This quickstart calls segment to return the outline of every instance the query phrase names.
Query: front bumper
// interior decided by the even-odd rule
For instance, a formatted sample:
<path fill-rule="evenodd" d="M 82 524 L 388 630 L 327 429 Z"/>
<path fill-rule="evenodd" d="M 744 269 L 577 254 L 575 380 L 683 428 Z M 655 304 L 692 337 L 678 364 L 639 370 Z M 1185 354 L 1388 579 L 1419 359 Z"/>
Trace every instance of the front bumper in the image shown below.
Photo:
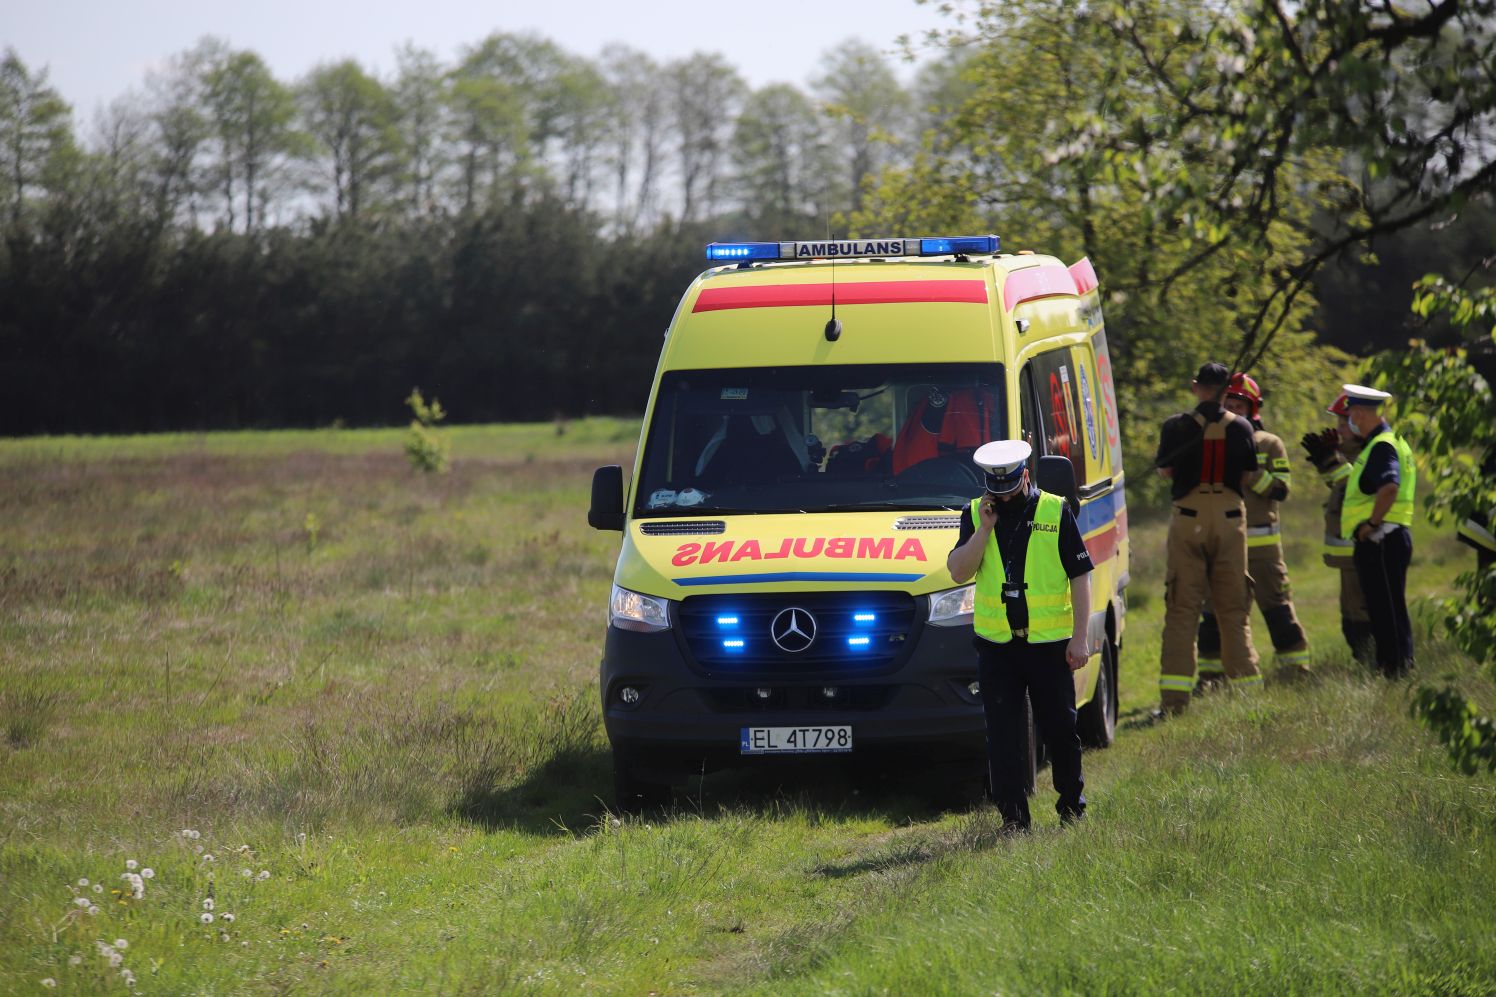
<path fill-rule="evenodd" d="M 686 660 L 689 653 L 674 630 L 647 634 L 608 628 L 600 679 L 605 724 L 610 743 L 633 761 L 651 768 L 690 771 L 796 756 L 743 756 L 739 749 L 741 728 L 773 726 L 851 725 L 855 745 L 851 757 L 890 756 L 913 762 L 973 761 L 985 757 L 985 726 L 981 702 L 968 688 L 978 675 L 971 626 L 941 627 L 920 624 L 913 646 L 893 668 L 870 673 L 738 673 L 722 668 L 710 671 Z M 639 691 L 638 702 L 625 705 L 619 693 L 626 686 Z"/>

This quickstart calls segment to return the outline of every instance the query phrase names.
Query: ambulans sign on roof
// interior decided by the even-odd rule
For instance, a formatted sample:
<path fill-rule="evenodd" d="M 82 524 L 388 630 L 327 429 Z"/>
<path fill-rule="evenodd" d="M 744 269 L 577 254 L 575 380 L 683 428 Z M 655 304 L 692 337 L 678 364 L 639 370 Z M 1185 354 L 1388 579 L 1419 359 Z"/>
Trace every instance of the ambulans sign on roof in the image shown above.
<path fill-rule="evenodd" d="M 706 259 L 716 262 L 741 262 L 857 258 L 921 257 L 961 255 L 993 255 L 999 251 L 1000 241 L 995 235 L 981 236 L 897 238 L 813 241 L 727 243 L 712 243 L 706 247 Z"/>

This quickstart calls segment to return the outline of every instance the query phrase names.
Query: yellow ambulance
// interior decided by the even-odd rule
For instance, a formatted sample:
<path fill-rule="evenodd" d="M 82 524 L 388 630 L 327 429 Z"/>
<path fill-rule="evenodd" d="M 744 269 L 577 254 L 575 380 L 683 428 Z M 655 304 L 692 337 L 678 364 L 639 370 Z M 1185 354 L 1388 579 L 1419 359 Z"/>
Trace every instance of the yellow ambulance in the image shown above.
<path fill-rule="evenodd" d="M 1070 498 L 1094 563 L 1091 635 L 1101 649 L 1075 677 L 1082 738 L 1102 747 L 1114 736 L 1129 554 L 1118 414 L 1095 272 L 1087 259 L 1068 266 L 1047 255 L 1002 253 L 996 236 L 715 244 L 706 248 L 712 265 L 688 287 L 667 330 L 630 478 L 617 465 L 597 469 L 588 523 L 623 534 L 608 611 L 600 690 L 621 808 L 668 801 L 672 778 L 707 769 L 822 753 L 933 763 L 984 760 L 984 725 L 972 638 L 973 585 L 956 586 L 944 566 L 971 500 L 984 490 L 973 452 L 990 439 L 1025 438 L 1034 446 L 1038 485 Z"/>

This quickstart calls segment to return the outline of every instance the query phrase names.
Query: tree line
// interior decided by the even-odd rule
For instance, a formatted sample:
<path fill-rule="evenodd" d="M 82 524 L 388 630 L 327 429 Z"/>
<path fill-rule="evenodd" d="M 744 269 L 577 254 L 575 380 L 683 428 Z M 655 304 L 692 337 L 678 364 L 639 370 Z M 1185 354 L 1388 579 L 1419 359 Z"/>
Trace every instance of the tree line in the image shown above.
<path fill-rule="evenodd" d="M 640 410 L 664 328 L 708 240 L 995 231 L 1012 247 L 1091 257 L 1101 275 L 1120 393 L 1141 428 L 1174 404 L 1192 366 L 1210 355 L 1264 374 L 1277 411 L 1304 407 L 1345 362 L 1326 342 L 1360 353 L 1403 340 L 1411 283 L 1431 268 L 1480 284 L 1492 250 L 1496 95 L 1492 0 L 1442 0 L 1414 13 L 1386 0 L 1357 5 L 1240 0 L 1203 7 L 1178 0 L 1014 0 L 953 4 L 952 26 L 907 86 L 887 54 L 850 41 L 828 51 L 810 85 L 750 87 L 721 56 L 703 53 L 664 63 L 622 47 L 585 59 L 535 35 L 492 34 L 449 60 L 406 46 L 383 78 L 351 60 L 321 65 L 295 81 L 278 81 L 258 55 L 210 38 L 176 57 L 82 130 L 44 72 L 7 50 L 0 67 L 0 429 L 3 434 L 397 422 L 412 385 L 440 398 L 457 422 Z"/>
<path fill-rule="evenodd" d="M 828 51 L 808 91 L 785 83 L 752 89 L 720 55 L 703 53 L 667 63 L 619 46 L 588 60 L 534 35 L 493 34 L 447 62 L 410 45 L 398 51 L 394 74 L 382 79 L 352 60 L 323 64 L 292 82 L 276 79 L 259 55 L 210 38 L 178 56 L 82 129 L 46 74 L 8 49 L 0 66 L 0 354 L 9 387 L 0 399 L 0 433 L 19 433 L 393 422 L 413 384 L 439 395 L 461 421 L 550 418 L 559 413 L 638 411 L 674 304 L 714 237 L 820 233 L 858 207 L 876 172 L 907 157 L 952 89 L 952 75 L 932 65 L 905 87 L 888 56 L 854 40 Z"/>

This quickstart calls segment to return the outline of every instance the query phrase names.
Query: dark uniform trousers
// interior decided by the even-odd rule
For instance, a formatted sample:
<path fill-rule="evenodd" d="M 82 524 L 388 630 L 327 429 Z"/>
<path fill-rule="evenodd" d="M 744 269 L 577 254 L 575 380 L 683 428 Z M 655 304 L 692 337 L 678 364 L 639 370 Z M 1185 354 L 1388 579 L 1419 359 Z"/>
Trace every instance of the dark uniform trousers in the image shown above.
<path fill-rule="evenodd" d="M 1354 548 L 1354 559 L 1357 575 L 1368 607 L 1377 665 L 1385 675 L 1396 677 L 1407 671 L 1413 664 L 1413 646 L 1412 629 L 1406 602 L 1406 580 L 1412 552 L 1411 532 L 1399 526 L 1379 541 L 1356 541 Z"/>
<path fill-rule="evenodd" d="M 1024 696 L 1027 689 L 1037 731 L 1047 748 L 1055 788 L 1059 795 L 1056 808 L 1063 820 L 1081 816 L 1086 808 L 1073 678 L 1065 657 L 1066 640 L 1029 644 L 1025 638 L 1016 636 L 1006 644 L 979 647 L 979 679 L 986 723 L 992 798 L 1004 821 L 1028 827 L 1031 821 L 1027 798 L 1027 730 Z"/>

